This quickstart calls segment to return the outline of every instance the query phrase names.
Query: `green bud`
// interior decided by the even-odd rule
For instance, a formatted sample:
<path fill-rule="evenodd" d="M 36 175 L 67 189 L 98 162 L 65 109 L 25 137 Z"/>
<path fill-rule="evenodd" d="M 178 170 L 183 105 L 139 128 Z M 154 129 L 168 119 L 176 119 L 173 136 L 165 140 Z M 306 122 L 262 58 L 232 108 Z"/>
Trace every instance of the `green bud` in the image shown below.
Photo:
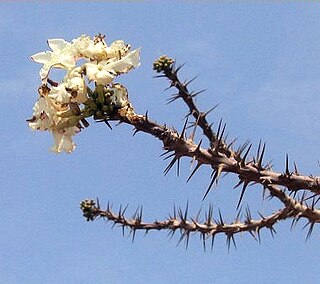
<path fill-rule="evenodd" d="M 111 105 L 106 106 L 108 107 L 107 111 L 105 111 L 109 114 L 113 113 L 114 111 L 114 107 Z"/>
<path fill-rule="evenodd" d="M 88 220 L 86 221 L 93 221 L 95 218 L 96 213 L 95 210 L 97 209 L 96 204 L 93 200 L 88 199 L 84 199 L 80 204 L 80 209 L 82 210 L 83 216 L 84 217 Z"/>
<path fill-rule="evenodd" d="M 174 61 L 173 59 L 168 57 L 164 55 L 163 55 L 155 61 L 153 65 L 153 69 L 157 71 L 155 72 L 159 72 L 158 73 L 172 68 L 172 63 L 173 65 Z"/>
<path fill-rule="evenodd" d="M 96 109 L 97 111 L 97 106 L 93 100 L 89 99 L 87 101 L 83 103 L 84 105 L 95 111 Z"/>
<path fill-rule="evenodd" d="M 94 115 L 94 119 L 100 119 L 104 118 L 104 114 L 101 110 L 97 110 Z"/>
<path fill-rule="evenodd" d="M 104 96 L 105 90 L 103 89 L 105 89 L 103 85 L 97 85 L 95 90 L 94 93 L 96 93 L 96 101 L 97 103 L 102 105 L 103 103 L 104 105 L 105 99 L 105 94 Z"/>
<path fill-rule="evenodd" d="M 111 103 L 111 97 L 112 96 L 105 94 L 105 104 L 107 104 L 107 105 Z"/>
<path fill-rule="evenodd" d="M 109 108 L 109 106 L 107 105 L 103 105 L 101 109 L 103 112 L 108 112 Z"/>
<path fill-rule="evenodd" d="M 96 86 L 95 91 L 98 95 L 100 94 L 104 94 L 105 90 L 105 89 L 104 85 L 99 84 L 99 85 Z"/>

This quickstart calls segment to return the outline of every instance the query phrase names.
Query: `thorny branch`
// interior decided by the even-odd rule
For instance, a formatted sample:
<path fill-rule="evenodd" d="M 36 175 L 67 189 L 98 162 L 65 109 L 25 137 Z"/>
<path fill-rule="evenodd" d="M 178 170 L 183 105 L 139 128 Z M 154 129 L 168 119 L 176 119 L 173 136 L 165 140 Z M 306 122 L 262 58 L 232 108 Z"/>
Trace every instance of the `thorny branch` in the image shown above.
<path fill-rule="evenodd" d="M 227 243 L 229 248 L 230 246 L 231 240 L 236 247 L 234 235 L 243 232 L 249 232 L 254 239 L 260 242 L 260 231 L 263 227 L 269 229 L 272 234 L 276 232 L 273 226 L 277 222 L 292 217 L 294 213 L 286 208 L 280 210 L 268 216 L 261 216 L 261 219 L 257 220 L 252 219 L 250 209 L 246 210 L 244 222 L 241 222 L 238 215 L 236 220 L 230 224 L 225 223 L 220 212 L 217 219 L 214 218 L 212 206 L 206 213 L 204 221 L 199 220 L 198 216 L 187 221 L 188 207 L 184 212 L 181 208 L 175 209 L 173 215 L 163 221 L 156 221 L 148 223 L 142 220 L 142 207 L 138 208 L 132 218 L 125 217 L 124 214 L 127 208 L 120 208 L 118 213 L 114 212 L 109 204 L 105 210 L 100 209 L 99 203 L 97 204 L 92 200 L 85 200 L 81 203 L 81 207 L 87 220 L 93 220 L 96 218 L 101 218 L 114 223 L 114 225 L 118 225 L 123 228 L 127 228 L 133 232 L 132 236 L 135 237 L 135 231 L 140 230 L 145 231 L 146 233 L 152 230 L 167 230 L 172 235 L 178 230 L 180 231 L 181 235 L 180 241 L 186 239 L 186 246 L 188 245 L 189 237 L 191 233 L 199 233 L 203 242 L 205 249 L 206 240 L 211 237 L 211 246 L 213 246 L 215 236 L 219 234 L 225 234 L 227 237 Z"/>
<path fill-rule="evenodd" d="M 181 233 L 181 239 L 188 240 L 191 233 L 199 233 L 204 243 L 209 236 L 213 239 L 216 234 L 223 233 L 227 236 L 227 242 L 230 247 L 230 241 L 234 242 L 234 234 L 246 231 L 255 237 L 260 238 L 259 232 L 263 228 L 269 228 L 273 233 L 275 223 L 289 218 L 293 219 L 293 226 L 299 219 L 306 219 L 309 230 L 307 237 L 311 234 L 315 224 L 320 222 L 320 210 L 315 207 L 320 199 L 320 177 L 303 175 L 298 170 L 294 163 L 294 171 L 290 171 L 288 155 L 285 162 L 285 170 L 281 173 L 273 171 L 271 166 L 263 161 L 266 148 L 266 144 L 260 143 L 256 156 L 248 159 L 252 146 L 248 141 L 235 150 L 233 145 L 235 140 L 228 144 L 225 137 L 226 124 L 220 123 L 215 133 L 207 120 L 207 116 L 210 111 L 206 112 L 199 111 L 193 99 L 202 92 L 189 92 L 188 87 L 193 80 L 182 83 L 178 77 L 178 73 L 182 66 L 176 68 L 172 59 L 162 56 L 154 64 L 154 69 L 161 75 L 157 76 L 169 79 L 170 84 L 169 88 L 176 88 L 177 92 L 170 98 L 169 103 L 181 98 L 186 104 L 189 111 L 187 118 L 192 117 L 196 120 L 192 123 L 193 130 L 190 136 L 186 138 L 187 120 L 180 134 L 177 130 L 164 125 L 160 125 L 149 119 L 148 115 L 139 115 L 131 111 L 129 115 L 119 117 L 120 122 L 131 124 L 135 128 L 135 133 L 141 131 L 152 135 L 162 141 L 165 152 L 166 158 L 173 158 L 163 173 L 167 174 L 174 165 L 179 162 L 182 157 L 188 157 L 197 163 L 190 175 L 188 182 L 202 165 L 209 165 L 212 169 L 212 177 L 204 197 L 205 198 L 211 189 L 218 181 L 222 173 L 228 173 L 237 174 L 238 182 L 235 187 L 242 185 L 240 196 L 237 208 L 239 208 L 245 192 L 249 184 L 260 184 L 264 190 L 268 191 L 270 197 L 276 198 L 282 202 L 283 206 L 280 210 L 268 216 L 262 216 L 257 220 L 253 220 L 248 209 L 246 213 L 245 220 L 241 222 L 238 216 L 234 222 L 226 225 L 220 214 L 219 220 L 213 220 L 211 208 L 206 214 L 205 221 L 201 222 L 196 219 L 187 220 L 187 209 L 184 215 L 180 209 L 178 215 L 174 213 L 173 217 L 163 221 L 148 223 L 142 222 L 142 210 L 134 215 L 132 219 L 128 219 L 124 215 L 125 210 L 120 210 L 118 214 L 113 212 L 109 205 L 107 210 L 103 210 L 91 200 L 86 200 L 81 203 L 81 207 L 87 220 L 93 220 L 98 217 L 103 218 L 130 229 L 133 233 L 137 230 L 168 230 L 174 233 L 178 228 Z M 204 136 L 209 140 L 210 148 L 201 147 L 202 141 L 194 142 L 196 127 L 201 127 Z M 301 197 L 297 192 L 302 192 Z"/>

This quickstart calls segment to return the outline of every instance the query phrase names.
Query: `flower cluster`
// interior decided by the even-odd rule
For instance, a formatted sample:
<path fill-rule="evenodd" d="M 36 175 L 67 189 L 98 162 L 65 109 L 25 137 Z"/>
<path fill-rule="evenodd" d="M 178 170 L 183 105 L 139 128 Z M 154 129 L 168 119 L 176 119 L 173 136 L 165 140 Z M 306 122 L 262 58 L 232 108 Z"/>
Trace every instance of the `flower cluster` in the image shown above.
<path fill-rule="evenodd" d="M 97 209 L 98 209 L 94 200 L 90 199 L 84 199 L 80 204 L 80 209 L 82 210 L 83 214 L 83 215 L 87 220 L 88 221 L 93 221 L 95 217 Z"/>
<path fill-rule="evenodd" d="M 55 145 L 50 149 L 57 153 L 64 151 L 68 153 L 72 152 L 76 146 L 71 138 L 89 123 L 84 119 L 91 116 L 95 119 L 107 120 L 116 117 L 117 111 L 129 104 L 128 96 L 126 88 L 120 84 L 112 82 L 118 76 L 126 73 L 140 65 L 140 49 L 130 51 L 130 46 L 121 40 L 115 41 L 108 46 L 105 41 L 104 36 L 100 34 L 92 39 L 84 34 L 70 42 L 60 39 L 48 39 L 48 45 L 52 51 L 41 52 L 31 56 L 32 60 L 43 65 L 39 73 L 42 83 L 39 89 L 39 97 L 33 108 L 33 117 L 27 120 L 32 130 L 47 130 L 53 133 Z M 63 69 L 66 73 L 63 79 L 59 84 L 48 77 L 53 68 Z M 90 88 L 90 83 L 94 84 L 94 92 Z"/>
<path fill-rule="evenodd" d="M 153 65 L 153 69 L 158 73 L 171 69 L 174 62 L 175 61 L 171 58 L 165 55 L 161 55 L 160 58 L 155 61 Z"/>

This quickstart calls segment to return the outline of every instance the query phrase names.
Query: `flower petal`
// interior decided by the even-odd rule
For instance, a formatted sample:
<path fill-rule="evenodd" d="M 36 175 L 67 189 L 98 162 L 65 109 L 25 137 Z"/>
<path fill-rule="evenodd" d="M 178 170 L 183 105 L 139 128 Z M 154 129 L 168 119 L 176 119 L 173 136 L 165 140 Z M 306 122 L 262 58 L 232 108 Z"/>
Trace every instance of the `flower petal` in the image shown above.
<path fill-rule="evenodd" d="M 51 128 L 54 124 L 53 115 L 54 115 L 54 111 L 52 107 L 47 99 L 43 97 L 40 97 L 33 107 L 33 118 L 28 120 L 29 127 L 34 130 L 46 130 Z"/>
<path fill-rule="evenodd" d="M 71 127 L 61 130 L 53 130 L 52 132 L 54 137 L 54 141 L 55 143 L 51 148 L 50 150 L 56 153 L 60 153 L 63 151 L 70 153 L 74 150 L 76 146 L 72 139 L 72 135 L 73 136 L 80 130 L 76 127 Z"/>
<path fill-rule="evenodd" d="M 45 84 L 46 82 L 46 80 L 48 76 L 50 69 L 51 68 L 45 65 L 40 69 L 39 73 L 40 77 L 44 82 Z"/>
<path fill-rule="evenodd" d="M 130 45 L 126 44 L 123 40 L 116 40 L 106 49 L 108 56 L 108 58 L 117 58 L 118 60 L 125 56 L 128 53 L 130 49 Z"/>
<path fill-rule="evenodd" d="M 38 63 L 45 64 L 51 61 L 53 56 L 53 53 L 50 51 L 44 51 L 46 52 L 42 52 L 32 55 L 31 58 L 32 60 Z"/>
<path fill-rule="evenodd" d="M 69 45 L 71 44 L 69 43 L 63 39 L 48 39 L 48 41 L 47 41 L 49 46 L 52 50 L 55 53 L 59 53 L 65 48 Z"/>
<path fill-rule="evenodd" d="M 57 103 L 62 104 L 66 104 L 70 102 L 71 97 L 70 93 L 67 92 L 65 86 L 66 88 L 66 84 L 62 83 L 63 84 L 60 84 L 56 87 L 52 87 L 52 88 L 49 94 L 49 97 L 55 100 Z"/>
<path fill-rule="evenodd" d="M 138 67 L 140 64 L 140 51 L 141 49 L 140 48 L 131 52 L 120 60 L 112 62 L 107 64 L 106 68 L 109 69 L 116 71 L 116 72 L 121 74 L 123 73 L 127 73 L 130 69 Z"/>
<path fill-rule="evenodd" d="M 110 72 L 107 70 L 101 70 L 103 71 L 99 71 L 95 76 L 95 78 L 94 80 L 97 84 L 106 85 L 112 82 L 115 76 Z"/>

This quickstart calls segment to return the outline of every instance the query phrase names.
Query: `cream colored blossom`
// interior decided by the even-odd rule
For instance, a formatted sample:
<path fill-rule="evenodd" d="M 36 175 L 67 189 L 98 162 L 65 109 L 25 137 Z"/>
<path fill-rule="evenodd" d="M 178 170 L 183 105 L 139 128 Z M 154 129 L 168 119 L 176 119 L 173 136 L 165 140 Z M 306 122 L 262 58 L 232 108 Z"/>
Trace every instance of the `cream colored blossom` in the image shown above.
<path fill-rule="evenodd" d="M 84 35 L 77 38 L 70 43 L 62 39 L 52 39 L 48 40 L 48 44 L 51 50 L 35 54 L 30 58 L 34 61 L 43 65 L 40 71 L 40 76 L 42 80 L 41 86 L 39 89 L 39 97 L 33 108 L 33 115 L 31 119 L 27 120 L 31 129 L 36 130 L 47 130 L 53 133 L 54 140 L 54 144 L 51 150 L 57 153 L 65 152 L 70 153 L 75 149 L 75 145 L 72 139 L 74 135 L 80 131 L 82 122 L 86 127 L 89 124 L 83 119 L 93 114 L 94 106 L 97 107 L 98 100 L 95 102 L 93 97 L 88 97 L 88 87 L 86 82 L 95 82 L 96 89 L 102 84 L 102 90 L 106 84 L 113 91 L 108 101 L 111 107 L 116 106 L 122 109 L 129 104 L 127 91 L 125 87 L 119 84 L 112 84 L 115 77 L 126 73 L 140 65 L 140 48 L 130 52 L 130 46 L 121 40 L 114 41 L 109 47 L 106 43 L 103 36 L 100 34 L 92 39 Z M 48 79 L 51 68 L 60 68 L 66 70 L 66 74 L 63 80 L 57 83 Z M 88 111 L 87 103 L 84 108 L 82 104 L 89 101 L 93 104 L 93 109 Z M 48 81 L 51 86 L 47 85 Z"/>
<path fill-rule="evenodd" d="M 115 58 L 119 60 L 120 59 L 126 55 L 130 50 L 130 45 L 126 44 L 123 40 L 118 40 L 111 43 L 111 44 L 106 50 L 108 59 Z"/>
<path fill-rule="evenodd" d="M 123 40 L 116 40 L 108 47 L 103 37 L 99 36 L 95 37 L 92 41 L 89 36 L 83 35 L 73 40 L 72 43 L 74 47 L 77 52 L 79 57 L 83 57 L 88 58 L 93 61 L 95 60 L 97 61 L 108 60 L 113 58 L 120 59 L 128 53 L 130 49 L 130 45 L 126 44 Z"/>
<path fill-rule="evenodd" d="M 85 64 L 86 70 L 86 74 L 89 80 L 93 81 L 99 85 L 105 85 L 111 83 L 117 74 L 116 72 L 112 70 L 107 68 L 105 61 L 102 61 L 98 63 L 87 63 Z"/>
<path fill-rule="evenodd" d="M 85 35 L 83 35 L 72 41 L 72 43 L 77 52 L 80 57 L 85 57 L 94 60 L 102 60 L 107 58 L 107 52 L 106 50 L 107 46 L 105 42 L 102 38 L 98 41 L 93 41 L 95 40 L 90 39 L 90 37 Z"/>
<path fill-rule="evenodd" d="M 49 98 L 45 97 L 40 97 L 33 107 L 33 116 L 32 118 L 28 120 L 29 127 L 34 130 L 47 130 L 51 128 L 55 125 L 56 117 L 56 112 Z"/>
<path fill-rule="evenodd" d="M 119 74 L 123 74 L 128 72 L 129 71 L 133 68 L 137 68 L 140 64 L 140 48 L 129 53 L 124 57 L 122 59 L 106 63 L 107 68 L 113 70 Z"/>
<path fill-rule="evenodd" d="M 71 102 L 76 102 L 79 104 L 83 103 L 88 100 L 87 95 L 87 87 L 84 80 L 81 67 L 76 67 L 68 73 L 64 80 L 66 85 L 66 89 L 72 91 Z"/>
<path fill-rule="evenodd" d="M 52 88 L 49 93 L 49 97 L 53 99 L 55 101 L 60 104 L 68 104 L 71 100 L 71 95 L 66 89 L 66 85 L 65 83 L 61 83 L 56 87 L 52 87 Z"/>
<path fill-rule="evenodd" d="M 60 104 L 67 104 L 71 102 L 76 102 L 80 104 L 84 102 L 88 99 L 86 95 L 87 91 L 85 82 L 82 76 L 82 71 L 81 67 L 76 67 L 69 72 L 64 79 L 62 83 L 55 87 L 53 87 L 49 93 L 49 97 L 53 99 Z"/>
<path fill-rule="evenodd" d="M 140 64 L 140 49 L 136 49 L 128 54 L 120 60 L 106 61 L 102 61 L 98 63 L 97 62 L 91 63 L 86 63 L 85 66 L 86 70 L 86 74 L 89 80 L 96 82 L 98 84 L 104 85 L 108 84 L 112 82 L 115 76 L 126 73 L 132 69 L 138 67 Z"/>
<path fill-rule="evenodd" d="M 69 43 L 62 39 L 49 39 L 48 44 L 52 51 L 47 51 L 38 53 L 31 56 L 32 60 L 43 65 L 39 73 L 42 80 L 46 80 L 49 72 L 52 67 L 57 68 L 70 69 L 74 67 L 77 59 L 76 55 L 76 51 L 73 46 Z"/>
<path fill-rule="evenodd" d="M 75 102 L 79 104 L 84 103 L 88 98 L 86 94 L 87 94 L 87 88 L 84 79 L 80 77 L 73 77 L 69 79 L 68 79 L 66 83 L 67 88 L 72 91 L 71 102 Z"/>
<path fill-rule="evenodd" d="M 71 127 L 59 130 L 54 130 L 52 131 L 54 139 L 55 144 L 51 147 L 51 151 L 56 153 L 60 153 L 63 151 L 70 153 L 74 150 L 76 146 L 72 139 L 73 136 L 81 130 L 78 127 L 74 126 L 75 127 Z"/>

